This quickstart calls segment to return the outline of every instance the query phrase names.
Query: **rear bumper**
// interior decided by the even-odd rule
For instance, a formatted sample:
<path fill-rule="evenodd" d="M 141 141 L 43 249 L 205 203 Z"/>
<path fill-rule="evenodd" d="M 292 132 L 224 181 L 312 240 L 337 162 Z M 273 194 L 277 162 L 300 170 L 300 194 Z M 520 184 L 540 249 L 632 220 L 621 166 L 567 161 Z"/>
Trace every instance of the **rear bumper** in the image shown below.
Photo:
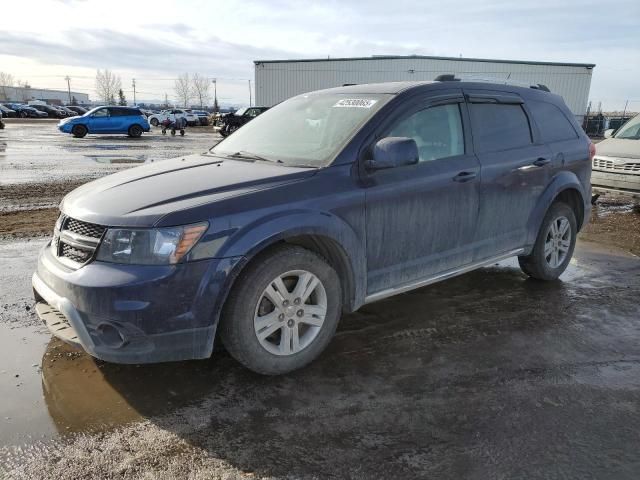
<path fill-rule="evenodd" d="M 151 363 L 206 358 L 211 355 L 219 313 L 228 283 L 228 274 L 240 258 L 207 260 L 171 266 L 141 266 L 119 265 L 94 262 L 75 270 L 69 270 L 57 261 L 47 245 L 40 253 L 37 272 L 31 278 L 37 303 L 36 312 L 52 333 L 64 341 L 79 346 L 96 358 L 115 363 Z"/>

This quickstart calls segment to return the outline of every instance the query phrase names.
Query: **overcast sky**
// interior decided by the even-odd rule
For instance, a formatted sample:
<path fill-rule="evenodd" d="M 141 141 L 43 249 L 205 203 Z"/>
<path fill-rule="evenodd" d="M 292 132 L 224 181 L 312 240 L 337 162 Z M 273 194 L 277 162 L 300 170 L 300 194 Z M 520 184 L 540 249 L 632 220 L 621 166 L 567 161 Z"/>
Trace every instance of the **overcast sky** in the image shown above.
<path fill-rule="evenodd" d="M 0 12 L 0 69 L 30 83 L 32 87 L 65 88 L 64 75 L 72 76 L 72 90 L 94 94 L 96 68 L 108 68 L 120 75 L 127 95 L 131 96 L 131 78 L 137 78 L 138 99 L 160 99 L 167 93 L 172 99 L 174 78 L 182 72 L 196 72 L 218 79 L 218 97 L 223 102 L 248 103 L 248 79 L 253 80 L 253 59 L 337 57 L 412 54 L 588 63 L 595 63 L 590 99 L 610 109 L 623 107 L 626 99 L 631 100 L 630 109 L 640 110 L 640 0 L 597 1 L 499 0 L 455 0 L 433 2 L 422 0 L 323 1 L 181 0 L 124 1 L 118 0 L 3 0 Z"/>

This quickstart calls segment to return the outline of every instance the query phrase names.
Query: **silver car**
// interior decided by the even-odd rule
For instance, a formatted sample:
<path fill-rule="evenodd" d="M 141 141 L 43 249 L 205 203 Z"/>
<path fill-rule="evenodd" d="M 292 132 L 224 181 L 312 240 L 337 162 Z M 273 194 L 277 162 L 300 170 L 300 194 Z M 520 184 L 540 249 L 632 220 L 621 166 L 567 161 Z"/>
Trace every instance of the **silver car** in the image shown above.
<path fill-rule="evenodd" d="M 617 196 L 629 197 L 640 200 L 640 115 L 636 115 L 616 131 L 608 129 L 605 133 L 605 139 L 596 145 L 596 154 L 593 160 L 591 181 L 594 194 L 610 197 Z"/>

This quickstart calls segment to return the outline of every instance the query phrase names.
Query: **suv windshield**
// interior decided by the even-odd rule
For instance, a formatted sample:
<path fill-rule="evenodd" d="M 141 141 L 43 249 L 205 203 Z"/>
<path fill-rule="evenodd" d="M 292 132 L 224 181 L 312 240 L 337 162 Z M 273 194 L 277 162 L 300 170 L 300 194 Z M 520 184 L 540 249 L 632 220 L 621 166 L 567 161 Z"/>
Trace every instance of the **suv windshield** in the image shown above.
<path fill-rule="evenodd" d="M 393 96 L 386 94 L 357 94 L 315 93 L 301 95 L 290 99 L 266 111 L 211 149 L 212 154 L 225 155 L 233 155 L 239 152 L 251 157 L 259 157 L 292 166 L 322 167 L 329 164 L 361 126 Z"/>
<path fill-rule="evenodd" d="M 636 116 L 623 125 L 615 135 L 615 138 L 622 139 L 632 139 L 636 140 L 640 139 L 640 115 Z"/>

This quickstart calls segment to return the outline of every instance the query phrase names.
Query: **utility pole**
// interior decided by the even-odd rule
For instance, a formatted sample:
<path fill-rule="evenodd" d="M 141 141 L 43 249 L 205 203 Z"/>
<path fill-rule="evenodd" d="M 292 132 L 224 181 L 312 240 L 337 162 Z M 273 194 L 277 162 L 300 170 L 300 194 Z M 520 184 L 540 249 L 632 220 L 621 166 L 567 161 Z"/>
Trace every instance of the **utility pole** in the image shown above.
<path fill-rule="evenodd" d="M 217 113 L 218 108 L 217 95 L 217 79 L 213 77 L 212 82 L 214 86 L 214 113 Z"/>
<path fill-rule="evenodd" d="M 136 106 L 136 81 L 134 77 L 132 80 L 133 94 L 134 106 Z"/>
<path fill-rule="evenodd" d="M 249 95 L 250 99 L 249 106 L 252 106 L 252 94 L 251 85 L 251 81 L 249 78 L 248 82 L 249 86 Z"/>
<path fill-rule="evenodd" d="M 66 82 L 67 80 L 68 88 L 68 92 L 69 104 L 73 103 L 72 102 L 71 97 L 70 86 L 70 82 L 71 78 L 67 75 L 65 78 Z"/>
<path fill-rule="evenodd" d="M 623 121 L 624 121 L 626 113 L 627 108 L 628 106 L 629 100 L 627 100 L 625 104 L 625 105 L 622 117 Z"/>
<path fill-rule="evenodd" d="M 165 108 L 168 108 L 169 107 L 168 102 L 168 97 L 166 92 L 164 96 L 165 98 Z"/>

